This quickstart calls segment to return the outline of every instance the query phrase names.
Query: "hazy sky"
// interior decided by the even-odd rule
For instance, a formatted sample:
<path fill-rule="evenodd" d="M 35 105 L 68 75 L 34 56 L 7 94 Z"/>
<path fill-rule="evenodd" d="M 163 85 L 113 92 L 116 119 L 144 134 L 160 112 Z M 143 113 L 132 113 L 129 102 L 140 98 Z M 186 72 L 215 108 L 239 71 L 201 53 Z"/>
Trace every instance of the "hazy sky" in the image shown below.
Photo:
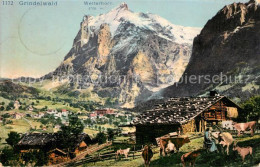
<path fill-rule="evenodd" d="M 80 23 L 84 15 L 96 15 L 107 12 L 124 2 L 116 0 L 96 0 L 94 1 L 112 2 L 112 5 L 97 7 L 95 11 L 90 6 L 84 5 L 84 2 L 92 2 L 95 0 L 58 0 L 58 5 L 50 7 L 39 7 L 18 5 L 29 1 L 33 2 L 36 0 L 26 0 L 22 1 L 16 0 L 14 4 L 10 6 L 1 4 L 0 7 L 0 77 L 13 77 L 26 76 L 39 77 L 55 69 L 62 61 L 71 48 L 73 40 L 79 30 Z M 135 12 L 153 13 L 165 18 L 174 24 L 179 25 L 195 27 L 202 27 L 206 24 L 207 20 L 213 17 L 217 11 L 226 5 L 235 2 L 246 2 L 246 0 L 165 0 L 124 0 L 128 5 L 129 9 Z"/>

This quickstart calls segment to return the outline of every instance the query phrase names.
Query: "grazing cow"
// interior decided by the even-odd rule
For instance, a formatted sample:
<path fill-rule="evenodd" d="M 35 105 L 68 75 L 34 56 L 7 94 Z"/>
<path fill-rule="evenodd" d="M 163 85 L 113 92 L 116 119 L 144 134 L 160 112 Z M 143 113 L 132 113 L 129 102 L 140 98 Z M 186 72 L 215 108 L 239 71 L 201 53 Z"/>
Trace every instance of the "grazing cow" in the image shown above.
<path fill-rule="evenodd" d="M 170 141 L 172 140 L 169 140 L 167 146 L 166 150 L 165 150 L 168 155 L 168 153 L 172 153 L 176 152 L 176 150 L 175 145 Z"/>
<path fill-rule="evenodd" d="M 120 158 L 119 157 L 119 155 L 125 155 L 125 158 L 128 158 L 128 154 L 130 150 L 130 148 L 126 148 L 128 149 L 121 150 L 123 149 L 117 150 L 116 155 L 116 159 Z"/>
<path fill-rule="evenodd" d="M 227 132 L 224 132 L 219 134 L 221 140 L 219 144 L 220 144 L 224 147 L 227 146 L 227 150 L 226 151 L 228 156 L 229 154 L 229 147 L 233 142 L 234 140 L 231 134 Z"/>
<path fill-rule="evenodd" d="M 233 150 L 238 152 L 241 157 L 243 162 L 244 162 L 245 157 L 249 154 L 252 156 L 252 147 L 240 147 L 236 145 L 236 142 L 233 147 Z"/>
<path fill-rule="evenodd" d="M 202 149 L 186 153 L 181 156 L 181 161 L 183 165 L 183 167 L 185 167 L 186 163 L 188 163 L 193 166 L 195 165 L 196 158 L 201 154 L 202 150 L 200 150 Z"/>
<path fill-rule="evenodd" d="M 190 141 L 188 137 L 178 138 L 174 138 L 162 137 L 159 139 L 160 153 L 160 157 L 161 155 L 165 156 L 166 155 L 166 151 L 167 145 L 169 140 L 174 144 L 177 151 L 179 151 L 179 148 L 182 147 L 185 143 L 189 143 Z"/>
<path fill-rule="evenodd" d="M 239 137 L 241 132 L 245 133 L 244 132 L 244 131 L 249 130 L 251 131 L 251 136 L 253 136 L 256 129 L 256 121 L 250 121 L 252 122 L 242 123 L 235 123 L 234 121 L 234 126 L 233 124 L 234 128 L 238 131 L 238 135 Z"/>
<path fill-rule="evenodd" d="M 142 153 L 142 156 L 144 160 L 144 165 L 145 167 L 149 167 L 151 158 L 153 157 L 153 153 L 151 147 L 147 145 L 146 144 Z"/>

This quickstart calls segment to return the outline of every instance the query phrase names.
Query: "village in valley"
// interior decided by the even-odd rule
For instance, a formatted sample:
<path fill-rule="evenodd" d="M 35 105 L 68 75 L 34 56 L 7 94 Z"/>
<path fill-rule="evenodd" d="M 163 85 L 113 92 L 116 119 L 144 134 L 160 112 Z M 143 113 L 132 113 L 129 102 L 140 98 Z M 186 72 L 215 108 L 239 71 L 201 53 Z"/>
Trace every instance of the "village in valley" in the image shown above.
<path fill-rule="evenodd" d="M 260 136 L 256 121 L 252 121 L 259 116 L 254 107 L 259 107 L 259 97 L 255 97 L 242 104 L 235 103 L 227 97 L 220 95 L 215 91 L 211 91 L 205 97 L 189 97 L 171 98 L 149 105 L 141 106 L 145 110 L 140 113 L 134 111 L 115 108 L 110 108 L 111 104 L 106 101 L 104 105 L 96 103 L 89 103 L 88 107 L 81 105 L 74 105 L 57 98 L 42 98 L 38 99 L 31 97 L 26 99 L 23 95 L 13 100 L 8 100 L 2 97 L 0 119 L 1 127 L 1 159 L 2 163 L 16 166 L 23 165 L 34 165 L 38 166 L 47 165 L 56 165 L 67 166 L 74 165 L 78 166 L 85 165 L 117 165 L 130 164 L 136 166 L 143 164 L 143 154 L 147 151 L 149 163 L 160 166 L 161 163 L 185 163 L 185 156 L 196 154 L 190 160 L 187 156 L 187 161 L 199 163 L 211 165 L 217 163 L 221 165 L 226 164 L 241 164 L 240 152 L 233 151 L 235 147 L 242 149 L 253 148 L 253 153 L 249 151 L 243 159 L 244 164 L 258 163 L 260 151 L 257 147 L 251 147 L 260 142 Z M 203 157 L 210 157 L 216 156 L 216 159 L 207 163 Z M 205 133 L 210 133 L 210 137 L 205 140 Z M 228 157 L 235 157 L 236 161 L 230 161 Z M 245 122 L 245 124 L 237 123 L 235 122 Z M 248 154 L 254 154 L 253 158 Z M 93 109 L 89 111 L 84 109 Z M 253 120 L 249 122 L 245 120 Z"/>

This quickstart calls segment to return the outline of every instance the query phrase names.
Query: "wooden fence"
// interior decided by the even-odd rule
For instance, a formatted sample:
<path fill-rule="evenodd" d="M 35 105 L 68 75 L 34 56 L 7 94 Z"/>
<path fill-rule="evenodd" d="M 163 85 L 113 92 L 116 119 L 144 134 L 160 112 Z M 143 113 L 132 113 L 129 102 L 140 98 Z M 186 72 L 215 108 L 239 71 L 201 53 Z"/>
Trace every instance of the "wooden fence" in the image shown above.
<path fill-rule="evenodd" d="M 108 146 L 112 145 L 112 142 L 108 142 L 100 145 L 97 144 L 89 146 L 87 150 L 83 152 L 82 152 L 73 159 L 72 160 L 61 163 L 60 164 L 52 165 L 52 167 L 70 166 L 72 165 L 70 164 L 78 164 L 76 163 L 80 162 L 85 159 L 85 156 L 91 154 Z"/>
<path fill-rule="evenodd" d="M 110 160 L 117 160 L 116 158 L 116 154 L 115 151 L 110 151 L 102 154 L 98 154 L 93 156 L 94 155 L 85 158 L 79 161 L 72 163 L 68 164 L 68 166 L 79 166 L 86 163 L 94 163 L 94 164 L 99 161 Z M 139 150 L 135 151 L 130 151 L 128 155 L 128 159 L 133 159 L 141 157 L 142 153 L 142 150 Z M 122 159 L 123 158 L 125 158 L 124 155 L 120 155 L 118 160 Z M 154 154 L 159 152 L 157 152 L 157 151 L 153 151 Z M 155 146 L 154 148 L 156 148 Z"/>

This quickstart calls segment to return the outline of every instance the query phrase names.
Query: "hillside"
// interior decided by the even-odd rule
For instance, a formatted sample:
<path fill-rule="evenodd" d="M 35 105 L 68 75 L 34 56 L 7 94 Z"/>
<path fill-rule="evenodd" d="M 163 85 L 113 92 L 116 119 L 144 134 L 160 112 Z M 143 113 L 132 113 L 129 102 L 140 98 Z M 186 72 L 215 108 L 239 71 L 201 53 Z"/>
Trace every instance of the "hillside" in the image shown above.
<path fill-rule="evenodd" d="M 23 85 L 15 83 L 10 80 L 1 80 L 0 83 L 0 96 L 1 96 L 8 99 L 11 97 L 17 97 L 22 95 L 33 96 L 37 96 L 39 94 L 39 90 L 33 87 Z"/>
<path fill-rule="evenodd" d="M 211 19 L 206 24 L 199 35 L 194 39 L 192 55 L 189 63 L 182 77 L 184 78 L 189 78 L 192 76 L 196 76 L 195 83 L 187 82 L 181 82 L 165 89 L 162 94 L 167 97 L 174 96 L 191 96 L 204 94 L 208 90 L 216 89 L 220 93 L 234 98 L 236 97 L 243 100 L 255 94 L 259 94 L 260 92 L 259 85 L 260 63 L 260 7 L 257 1 L 252 0 L 247 3 L 235 3 L 228 5 L 223 8 Z M 201 78 L 199 82 L 199 77 Z"/>

